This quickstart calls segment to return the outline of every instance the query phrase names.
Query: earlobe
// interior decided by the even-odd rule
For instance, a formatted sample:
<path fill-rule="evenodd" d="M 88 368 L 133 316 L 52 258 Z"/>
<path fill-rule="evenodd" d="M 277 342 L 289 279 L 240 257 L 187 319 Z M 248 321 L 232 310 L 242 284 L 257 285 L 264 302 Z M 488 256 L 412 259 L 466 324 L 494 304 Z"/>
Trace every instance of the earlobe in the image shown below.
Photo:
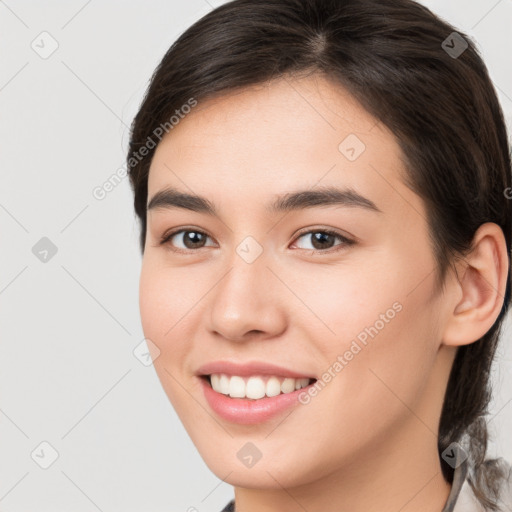
<path fill-rule="evenodd" d="M 473 249 L 469 254 L 460 260 L 458 279 L 453 279 L 450 285 L 453 293 L 449 295 L 457 298 L 446 304 L 450 310 L 444 331 L 443 344 L 453 346 L 467 345 L 476 341 L 486 334 L 495 322 L 502 308 L 506 287 L 509 263 L 506 242 L 501 228 L 496 223 L 485 223 L 476 231 L 473 241 Z"/>

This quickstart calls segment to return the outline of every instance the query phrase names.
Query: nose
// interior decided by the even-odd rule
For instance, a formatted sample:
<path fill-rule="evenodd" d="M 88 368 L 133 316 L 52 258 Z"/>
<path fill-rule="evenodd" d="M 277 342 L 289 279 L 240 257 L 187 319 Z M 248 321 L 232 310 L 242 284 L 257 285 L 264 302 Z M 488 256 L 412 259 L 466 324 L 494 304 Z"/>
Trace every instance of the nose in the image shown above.
<path fill-rule="evenodd" d="M 278 336 L 286 329 L 287 316 L 285 307 L 286 297 L 286 288 L 276 276 L 275 268 L 270 269 L 271 262 L 262 255 L 250 264 L 237 254 L 229 260 L 229 266 L 218 284 L 212 291 L 210 299 L 209 332 L 216 333 L 226 339 L 233 341 L 245 341 L 257 335 L 264 338 Z"/>

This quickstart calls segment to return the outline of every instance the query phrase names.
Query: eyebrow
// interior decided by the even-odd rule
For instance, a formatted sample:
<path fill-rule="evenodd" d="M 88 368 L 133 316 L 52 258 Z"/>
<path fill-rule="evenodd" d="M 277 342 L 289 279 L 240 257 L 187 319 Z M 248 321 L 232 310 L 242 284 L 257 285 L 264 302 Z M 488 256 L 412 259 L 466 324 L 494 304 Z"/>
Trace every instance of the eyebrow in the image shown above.
<path fill-rule="evenodd" d="M 278 196 L 266 206 L 266 211 L 272 214 L 309 208 L 335 205 L 350 207 L 357 207 L 376 212 L 383 213 L 374 202 L 349 188 L 342 189 L 331 186 L 321 188 L 295 191 Z M 155 193 L 147 205 L 147 210 L 181 208 L 218 217 L 218 210 L 214 203 L 202 196 L 182 192 L 172 187 L 168 187 Z"/>

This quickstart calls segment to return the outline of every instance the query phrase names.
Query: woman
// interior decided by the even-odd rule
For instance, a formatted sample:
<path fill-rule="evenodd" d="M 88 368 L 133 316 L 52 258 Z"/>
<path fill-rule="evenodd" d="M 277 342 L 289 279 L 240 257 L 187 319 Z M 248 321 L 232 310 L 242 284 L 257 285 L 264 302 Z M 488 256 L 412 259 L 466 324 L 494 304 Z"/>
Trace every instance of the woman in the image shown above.
<path fill-rule="evenodd" d="M 179 37 L 158 66 L 133 123 L 128 158 L 135 210 L 141 223 L 140 309 L 143 327 L 161 383 L 197 449 L 213 473 L 234 486 L 235 498 L 224 511 L 338 511 L 464 512 L 482 510 L 512 510 L 510 466 L 504 459 L 488 460 L 486 414 L 490 396 L 489 372 L 510 298 L 511 163 L 503 115 L 486 68 L 471 39 L 411 0 L 234 0 L 210 12 Z"/>

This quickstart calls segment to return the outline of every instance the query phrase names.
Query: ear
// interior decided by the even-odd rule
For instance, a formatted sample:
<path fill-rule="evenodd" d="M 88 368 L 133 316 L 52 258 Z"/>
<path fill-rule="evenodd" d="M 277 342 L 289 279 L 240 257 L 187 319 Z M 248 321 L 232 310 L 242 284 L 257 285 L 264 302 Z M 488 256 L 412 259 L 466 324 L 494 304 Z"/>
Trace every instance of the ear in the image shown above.
<path fill-rule="evenodd" d="M 444 345 L 455 346 L 465 345 L 476 341 L 486 334 L 492 326 L 500 313 L 504 300 L 509 265 L 508 252 L 504 235 L 502 230 L 497 224 L 489 222 L 481 225 L 475 233 L 471 252 L 459 261 L 457 268 L 457 278 L 449 284 L 455 288 L 452 295 L 454 299 L 449 305 L 450 309 L 446 323 L 442 340 Z"/>

